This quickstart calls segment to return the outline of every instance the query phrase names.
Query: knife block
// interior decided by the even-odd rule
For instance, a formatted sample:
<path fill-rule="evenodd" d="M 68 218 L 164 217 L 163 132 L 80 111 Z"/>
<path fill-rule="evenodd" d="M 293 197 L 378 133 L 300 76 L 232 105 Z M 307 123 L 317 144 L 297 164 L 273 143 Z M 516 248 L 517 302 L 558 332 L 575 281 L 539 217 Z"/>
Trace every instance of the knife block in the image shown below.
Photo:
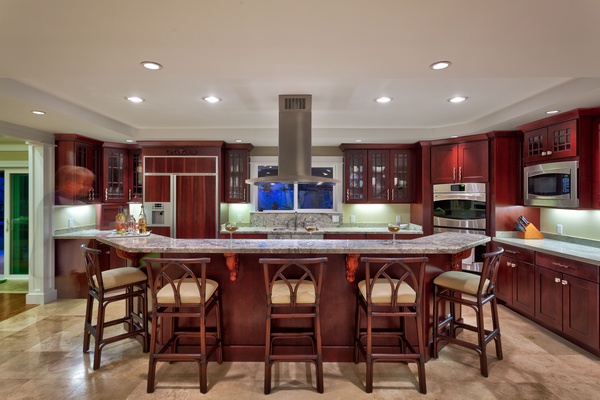
<path fill-rule="evenodd" d="M 544 235 L 531 223 L 525 227 L 525 232 L 518 232 L 518 234 L 519 238 L 524 239 L 543 239 Z"/>

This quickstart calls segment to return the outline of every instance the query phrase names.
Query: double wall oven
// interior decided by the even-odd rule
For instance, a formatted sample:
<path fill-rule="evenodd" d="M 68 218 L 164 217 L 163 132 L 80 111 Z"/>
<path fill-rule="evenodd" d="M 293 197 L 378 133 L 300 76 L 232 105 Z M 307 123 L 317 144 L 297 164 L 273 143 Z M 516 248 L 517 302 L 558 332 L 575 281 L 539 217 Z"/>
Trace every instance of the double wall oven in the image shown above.
<path fill-rule="evenodd" d="M 486 183 L 466 183 L 464 184 L 438 184 L 433 186 L 433 217 L 434 233 L 451 231 L 464 233 L 481 234 L 485 235 L 486 231 Z M 463 261 L 463 269 L 477 270 L 482 260 L 481 256 L 485 251 L 485 246 L 478 246 L 470 257 Z"/>

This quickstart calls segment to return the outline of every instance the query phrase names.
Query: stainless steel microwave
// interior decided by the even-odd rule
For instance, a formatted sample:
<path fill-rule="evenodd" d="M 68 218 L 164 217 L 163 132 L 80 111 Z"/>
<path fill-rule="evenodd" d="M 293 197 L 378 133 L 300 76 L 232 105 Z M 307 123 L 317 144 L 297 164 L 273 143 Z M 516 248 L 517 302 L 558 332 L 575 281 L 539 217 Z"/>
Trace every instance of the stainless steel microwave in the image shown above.
<path fill-rule="evenodd" d="M 524 168 L 524 204 L 527 206 L 540 206 L 562 208 L 576 208 L 579 206 L 578 189 L 578 161 L 568 161 L 564 162 L 557 162 L 533 165 Z"/>

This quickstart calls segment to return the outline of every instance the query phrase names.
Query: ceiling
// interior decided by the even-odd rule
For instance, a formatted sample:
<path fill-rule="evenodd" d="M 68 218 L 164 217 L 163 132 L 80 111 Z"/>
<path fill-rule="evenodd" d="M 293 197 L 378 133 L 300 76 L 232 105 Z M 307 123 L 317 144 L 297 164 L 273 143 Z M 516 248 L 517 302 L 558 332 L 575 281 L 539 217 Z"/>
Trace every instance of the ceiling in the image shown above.
<path fill-rule="evenodd" d="M 0 0 L 0 136 L 5 140 L 52 137 L 52 133 L 76 133 L 103 140 L 242 140 L 258 146 L 278 145 L 278 94 L 311 94 L 313 98 L 312 128 L 313 146 L 333 146 L 358 140 L 377 143 L 405 143 L 500 130 L 511 130 L 524 123 L 545 117 L 545 110 L 600 106 L 600 23 L 600 0 L 521 0 L 517 1 L 465 0 L 301 0 L 145 0 L 61 1 Z M 450 69 L 434 71 L 428 66 L 438 60 L 452 61 Z M 160 71 L 145 70 L 139 63 L 148 60 L 164 65 Z M 455 95 L 467 96 L 467 101 L 455 105 L 446 100 Z M 384 95 L 394 99 L 389 104 L 377 104 L 374 98 Z M 135 94 L 146 101 L 135 105 L 124 98 Z M 212 105 L 201 99 L 211 94 L 223 100 Z M 30 110 L 45 110 L 44 116 L 33 115 Z"/>

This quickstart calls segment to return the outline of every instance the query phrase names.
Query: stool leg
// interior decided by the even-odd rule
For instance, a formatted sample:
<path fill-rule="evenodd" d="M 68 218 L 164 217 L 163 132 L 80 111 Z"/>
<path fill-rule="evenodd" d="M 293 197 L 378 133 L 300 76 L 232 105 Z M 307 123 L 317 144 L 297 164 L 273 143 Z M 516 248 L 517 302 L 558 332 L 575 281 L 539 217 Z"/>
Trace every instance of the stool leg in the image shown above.
<path fill-rule="evenodd" d="M 438 298 L 438 287 L 434 285 L 434 295 L 433 302 L 434 300 L 433 309 L 433 341 L 432 345 L 433 349 L 433 353 L 432 357 L 436 359 L 439 357 L 438 348 L 438 341 L 439 319 L 438 303 L 442 300 Z"/>
<path fill-rule="evenodd" d="M 486 338 L 483 312 L 481 302 L 479 300 L 476 309 L 476 315 L 478 335 L 478 339 L 480 354 L 480 363 L 481 373 L 484 377 L 488 377 L 488 372 L 487 359 L 485 339 Z"/>
<path fill-rule="evenodd" d="M 360 297 L 359 299 L 360 294 L 358 294 L 357 297 L 355 313 L 355 334 L 354 339 L 355 337 L 354 344 L 354 360 L 355 364 L 358 364 L 360 359 L 359 348 L 358 344 L 360 339 L 360 325 L 361 321 L 360 316 Z"/>
<path fill-rule="evenodd" d="M 157 362 L 155 358 L 156 348 L 157 334 L 158 330 L 157 328 L 158 318 L 153 315 L 152 318 L 152 332 L 150 338 L 150 347 L 149 364 L 147 382 L 147 393 L 153 393 L 155 389 L 155 380 L 156 364 Z"/>
<path fill-rule="evenodd" d="M 94 349 L 94 356 L 93 369 L 96 370 L 100 367 L 101 354 L 102 348 L 101 343 L 102 345 L 104 331 L 105 309 L 106 305 L 104 301 L 102 295 L 99 301 L 97 321 L 96 328 L 95 342 Z"/>
<path fill-rule="evenodd" d="M 88 293 L 86 306 L 86 310 L 84 326 L 83 350 L 83 352 L 88 352 L 89 350 L 91 336 L 93 308 L 94 298 L 90 293 Z"/>
<path fill-rule="evenodd" d="M 222 318 L 220 301 L 220 297 L 217 297 L 216 305 L 216 340 L 218 341 L 217 354 L 217 360 L 218 364 L 222 364 L 223 360 L 223 354 L 222 329 Z"/>
<path fill-rule="evenodd" d="M 316 371 L 317 389 L 318 393 L 324 393 L 324 379 L 322 353 L 321 323 L 320 322 L 320 311 L 318 307 L 316 310 L 315 322 L 316 348 L 317 359 L 316 362 Z"/>
<path fill-rule="evenodd" d="M 492 313 L 493 329 L 497 332 L 495 338 L 494 337 L 497 358 L 502 361 L 503 355 L 501 341 L 501 336 L 499 322 L 497 301 L 495 296 L 490 303 L 492 309 Z"/>
<path fill-rule="evenodd" d="M 372 393 L 373 387 L 373 372 L 372 349 L 372 310 L 370 305 L 367 305 L 367 325 L 366 340 L 367 344 L 366 353 L 366 393 Z"/>
<path fill-rule="evenodd" d="M 415 319 L 416 324 L 419 350 L 419 358 L 417 363 L 418 367 L 419 390 L 423 395 L 427 393 L 426 385 L 425 364 L 425 347 L 423 334 L 422 315 L 419 309 L 418 315 Z"/>
<path fill-rule="evenodd" d="M 200 339 L 201 355 L 199 363 L 200 369 L 200 391 L 203 395 L 207 393 L 207 374 L 206 337 L 206 316 L 202 312 L 200 320 Z"/>
<path fill-rule="evenodd" d="M 270 359 L 271 351 L 271 316 L 269 310 L 267 314 L 266 325 L 266 329 L 265 352 L 265 360 L 264 383 L 264 395 L 269 394 L 271 390 L 271 357 Z"/>

